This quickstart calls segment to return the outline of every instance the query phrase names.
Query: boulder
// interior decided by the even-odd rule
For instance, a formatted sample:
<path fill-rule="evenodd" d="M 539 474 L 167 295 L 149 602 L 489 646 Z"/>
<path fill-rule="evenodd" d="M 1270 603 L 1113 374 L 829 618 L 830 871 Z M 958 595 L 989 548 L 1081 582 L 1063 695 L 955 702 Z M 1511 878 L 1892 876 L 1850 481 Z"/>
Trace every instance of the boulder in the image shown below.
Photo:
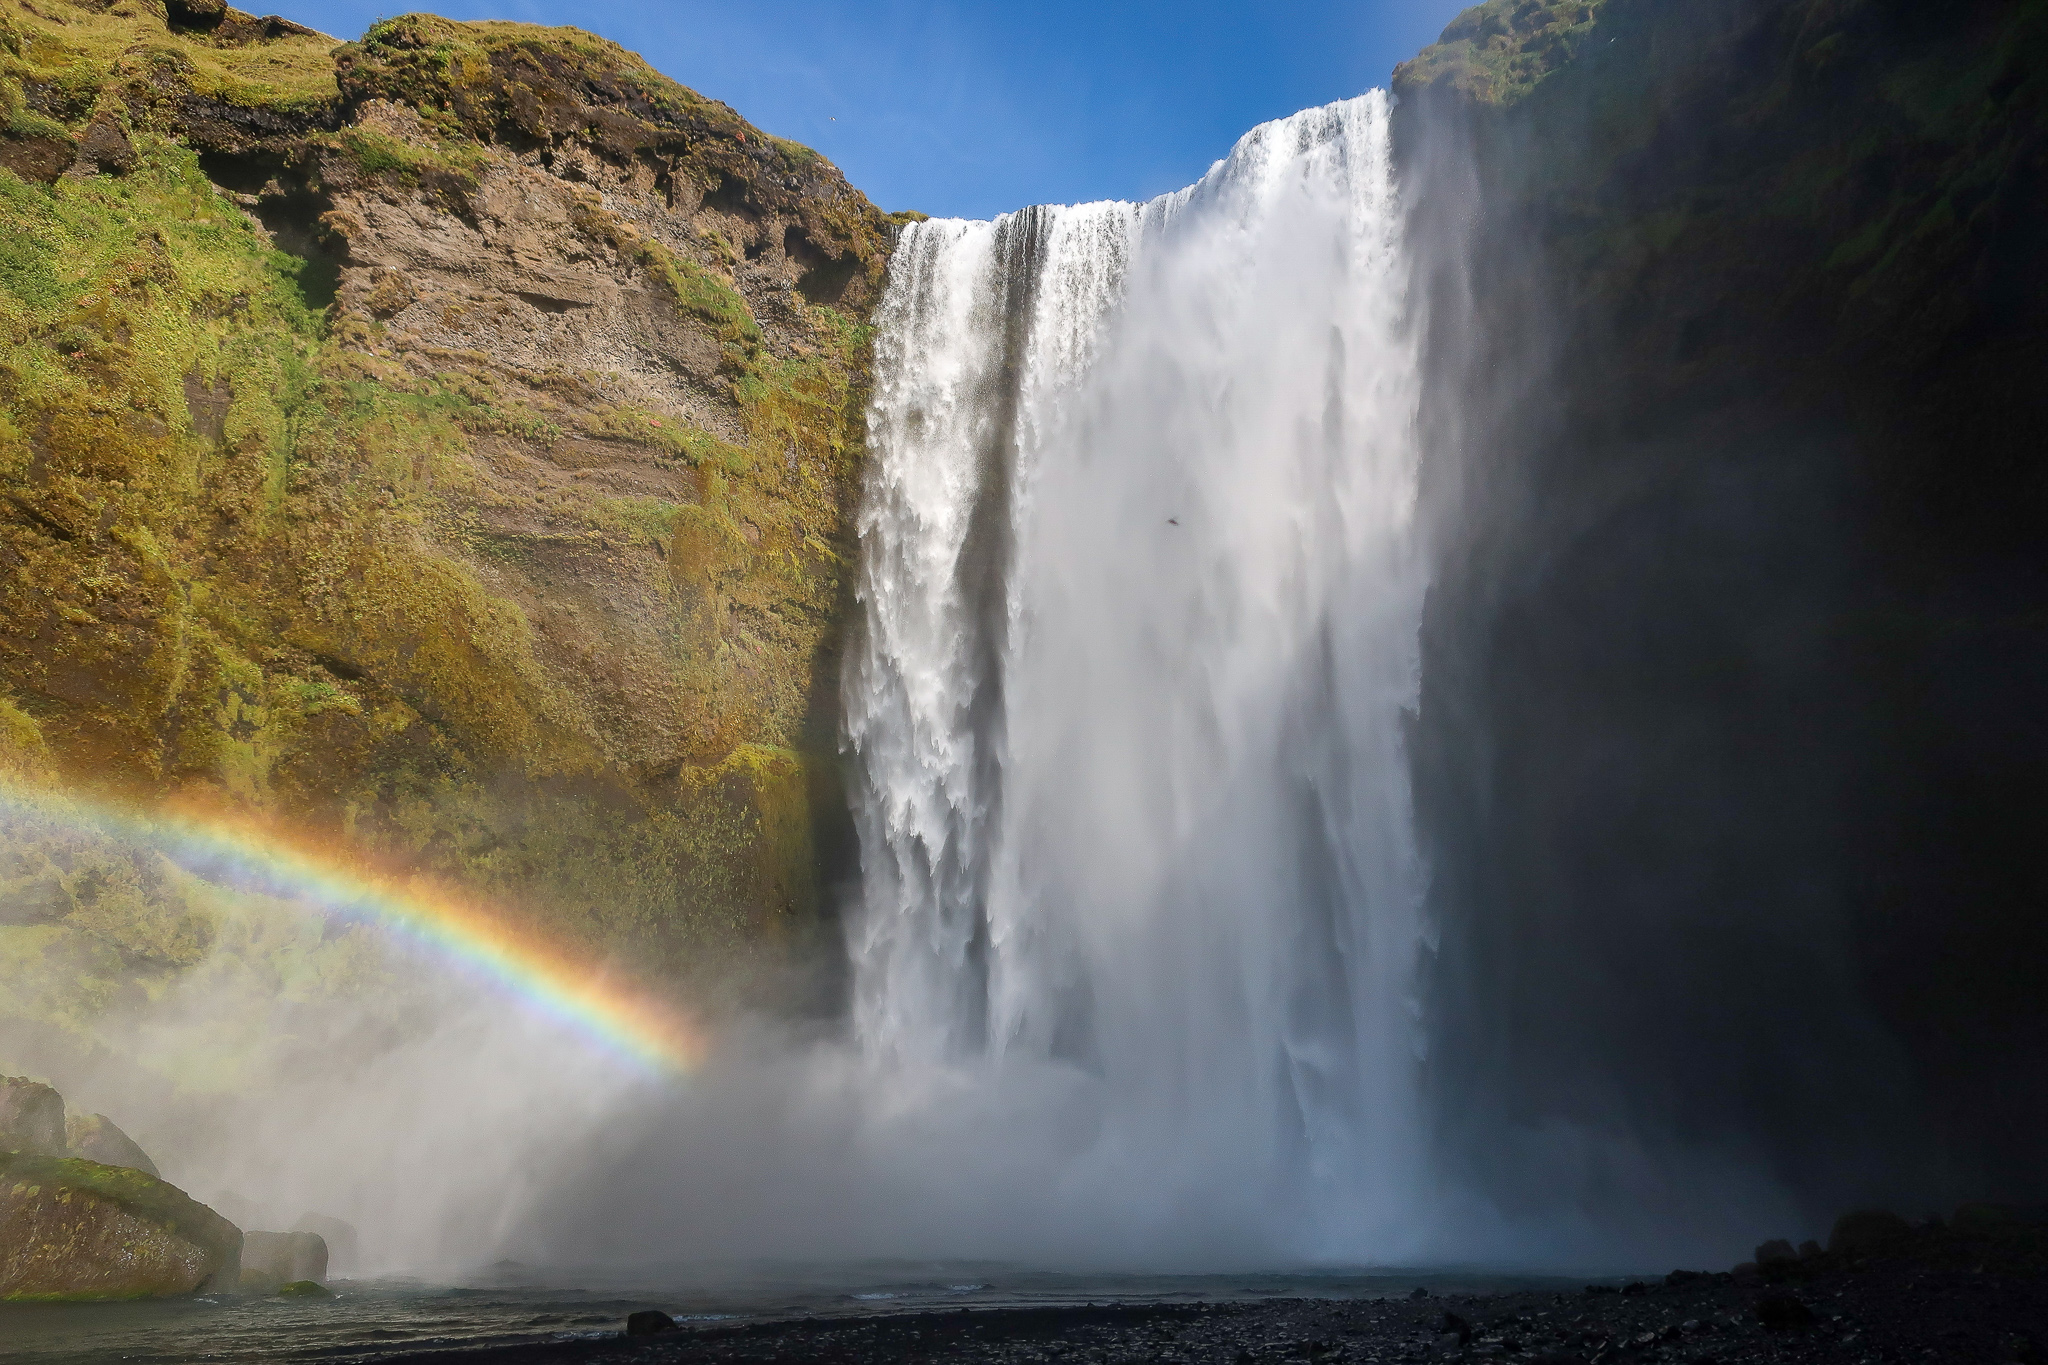
<path fill-rule="evenodd" d="M 240 1281 L 242 1288 L 264 1292 L 274 1292 L 284 1285 L 305 1281 L 322 1282 L 327 1276 L 328 1250 L 323 1239 L 316 1233 L 251 1231 L 243 1234 Z"/>
<path fill-rule="evenodd" d="M 1774 1239 L 1764 1242 L 1755 1248 L 1754 1260 L 1759 1269 L 1768 1270 L 1773 1267 L 1788 1265 L 1798 1260 L 1798 1255 L 1789 1240 Z"/>
<path fill-rule="evenodd" d="M 233 1224 L 169 1184 L 131 1168 L 17 1151 L 0 1154 L 0 1301 L 79 1300 L 163 1297 L 229 1287 L 237 1282 L 242 1236 Z"/>
<path fill-rule="evenodd" d="M 68 136 L 11 134 L 0 129 L 0 166 L 12 171 L 26 180 L 47 184 L 54 183 L 76 159 L 77 146 Z"/>
<path fill-rule="evenodd" d="M 338 1218 L 309 1212 L 295 1222 L 291 1231 L 318 1234 L 325 1244 L 328 1252 L 328 1270 L 331 1275 L 344 1277 L 355 1273 L 361 1268 L 359 1234 L 354 1226 Z"/>
<path fill-rule="evenodd" d="M 1958 1231 L 1972 1233 L 2019 1227 L 2048 1222 L 2048 1211 L 1988 1202 L 1972 1202 L 1961 1205 L 1955 1212 L 1953 1224 Z"/>
<path fill-rule="evenodd" d="M 1828 1252 L 1838 1255 L 1857 1256 L 1884 1249 L 1911 1236 L 1911 1228 L 1898 1214 L 1882 1210 L 1859 1210 L 1842 1215 L 1835 1224 L 1828 1241 Z"/>
<path fill-rule="evenodd" d="M 217 26 L 228 16 L 229 8 L 225 0 L 167 0 L 168 19 L 173 28 L 211 29 Z"/>
<path fill-rule="evenodd" d="M 66 1120 L 65 1130 L 68 1155 L 110 1166 L 124 1167 L 140 1171 L 152 1177 L 161 1178 L 161 1173 L 144 1151 L 122 1130 L 103 1114 L 73 1114 Z"/>
<path fill-rule="evenodd" d="M 83 176 L 97 174 L 126 175 L 138 165 L 138 156 L 128 133 L 111 113 L 104 111 L 93 119 L 79 139 L 76 158 L 66 174 Z"/>
<path fill-rule="evenodd" d="M 61 1095 L 49 1086 L 26 1078 L 0 1077 L 0 1148 L 50 1156 L 61 1156 L 65 1150 L 65 1107 Z"/>
<path fill-rule="evenodd" d="M 645 1336 L 675 1330 L 677 1325 L 673 1318 L 664 1312 L 652 1309 L 636 1311 L 628 1316 L 626 1330 L 627 1336 Z"/>

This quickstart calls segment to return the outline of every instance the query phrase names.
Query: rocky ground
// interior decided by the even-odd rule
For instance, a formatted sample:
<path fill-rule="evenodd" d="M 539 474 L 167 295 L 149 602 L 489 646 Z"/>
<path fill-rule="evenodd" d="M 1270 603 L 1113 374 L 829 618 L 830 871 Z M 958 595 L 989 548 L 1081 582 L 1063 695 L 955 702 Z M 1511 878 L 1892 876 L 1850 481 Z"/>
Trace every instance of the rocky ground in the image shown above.
<path fill-rule="evenodd" d="M 830 1318 L 677 1328 L 649 1335 L 404 1357 L 409 1365 L 459 1361 L 471 1365 L 727 1364 L 800 1360 L 832 1365 L 890 1361 L 1165 1363 L 1224 1365 L 1513 1361 L 1584 1365 L 1745 1365 L 1749 1362 L 2048 1362 L 2048 1228 L 2003 1222 L 1927 1227 L 1881 1240 L 1883 1245 L 1820 1251 L 1724 1273 L 1675 1272 L 1664 1280 L 1587 1286 L 1583 1291 L 1440 1297 L 1418 1290 L 1406 1298 L 1014 1309 Z"/>

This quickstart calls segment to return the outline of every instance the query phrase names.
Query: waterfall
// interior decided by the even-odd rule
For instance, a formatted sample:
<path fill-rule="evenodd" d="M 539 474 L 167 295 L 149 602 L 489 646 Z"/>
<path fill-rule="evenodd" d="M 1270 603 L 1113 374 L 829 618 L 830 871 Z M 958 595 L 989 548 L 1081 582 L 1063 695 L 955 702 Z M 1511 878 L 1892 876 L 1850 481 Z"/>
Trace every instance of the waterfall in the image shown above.
<path fill-rule="evenodd" d="M 1417 364 L 1404 312 L 1406 279 L 1383 92 L 1259 126 L 1193 187 L 1147 203 L 1032 208 L 989 222 L 927 221 L 905 229 L 878 318 L 869 482 L 861 515 L 863 630 L 845 679 L 865 890 L 850 927 L 856 1041 L 874 1067 L 946 1079 L 948 1095 L 1016 1093 L 1010 1139 L 1064 1143 L 1060 1186 L 1042 1197 L 1115 1219 L 1131 1238 L 1201 1230 L 1307 1256 L 1384 1257 L 1422 1208 L 1414 971 L 1422 933 L 1403 724 L 1416 703 L 1423 562 L 1415 526 Z"/>

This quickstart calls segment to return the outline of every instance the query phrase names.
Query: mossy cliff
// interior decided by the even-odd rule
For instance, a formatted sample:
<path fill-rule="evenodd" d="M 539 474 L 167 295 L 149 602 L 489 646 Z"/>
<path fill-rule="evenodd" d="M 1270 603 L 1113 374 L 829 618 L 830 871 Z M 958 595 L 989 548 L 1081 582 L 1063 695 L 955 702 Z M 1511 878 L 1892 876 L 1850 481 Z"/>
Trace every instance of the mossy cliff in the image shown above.
<path fill-rule="evenodd" d="M 192 0 L 0 0 L 0 707 L 12 769 L 62 786 L 228 808 L 334 836 L 336 846 L 442 878 L 655 976 L 752 981 L 818 937 L 841 822 L 834 711 L 869 331 L 894 226 L 813 151 L 770 137 L 611 43 L 576 30 L 407 16 L 381 22 L 355 44 Z M 56 953 L 114 934 L 107 973 L 172 970 L 204 949 L 207 930 L 149 867 L 116 856 L 89 887 L 73 852 L 23 846 L 11 916 Z M 124 887 L 134 904 L 96 928 L 95 906 Z"/>
<path fill-rule="evenodd" d="M 1941 6 L 1874 0 L 1491 0 L 1396 74 L 1397 136 L 1414 208 L 1427 370 L 1428 502 L 1439 544 L 1414 752 L 1439 941 L 1427 974 L 1442 1147 L 1513 1204 L 1546 1202 L 1668 1221 L 1690 1197 L 1704 1225 L 1733 1198 L 1789 1198 L 1820 1214 L 1855 1203 L 2048 1194 L 2033 1145 L 2048 1121 L 2040 970 L 2048 957 L 2039 843 L 2048 823 L 2048 467 L 2040 457 L 2048 387 L 2048 5 L 2033 0 Z M 1741 1192 L 1656 1172 L 1763 1171 Z M 1632 1175 L 1584 1158 L 1609 1139 L 1641 1161 Z"/>

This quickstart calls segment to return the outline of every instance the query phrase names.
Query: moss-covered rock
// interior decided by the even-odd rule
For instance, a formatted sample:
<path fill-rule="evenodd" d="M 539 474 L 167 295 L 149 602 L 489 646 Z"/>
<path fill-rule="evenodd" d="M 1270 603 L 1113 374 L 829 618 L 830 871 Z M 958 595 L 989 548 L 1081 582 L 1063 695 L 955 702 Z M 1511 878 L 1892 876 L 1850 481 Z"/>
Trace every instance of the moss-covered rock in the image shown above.
<path fill-rule="evenodd" d="M 326 1243 L 320 1235 L 308 1231 L 280 1232 L 248 1231 L 243 1234 L 240 1283 L 244 1289 L 260 1292 L 281 1292 L 287 1285 L 324 1281 L 327 1276 L 329 1258 Z"/>
<path fill-rule="evenodd" d="M 1438 42 L 1395 70 L 1396 91 L 1408 96 L 1424 90 L 1446 92 L 1475 103 L 1496 106 L 1512 104 L 1528 94 L 1550 74 L 1568 64 L 1593 37 L 1594 18 L 1607 0 L 1491 0 L 1460 13 L 1443 31 Z"/>
<path fill-rule="evenodd" d="M 45 1155 L 61 1155 L 65 1148 L 66 1120 L 63 1098 L 54 1088 L 24 1077 L 0 1077 L 0 1146 Z"/>
<path fill-rule="evenodd" d="M 134 1169 L 152 1177 L 161 1178 L 158 1168 L 139 1145 L 106 1116 L 97 1114 L 72 1114 L 66 1120 L 66 1150 L 68 1155 L 105 1165 Z"/>
<path fill-rule="evenodd" d="M 175 1296 L 236 1283 L 242 1235 L 232 1224 L 174 1187 L 141 1172 L 85 1161 L 0 1151 L 0 1301 L 67 1301 Z"/>

